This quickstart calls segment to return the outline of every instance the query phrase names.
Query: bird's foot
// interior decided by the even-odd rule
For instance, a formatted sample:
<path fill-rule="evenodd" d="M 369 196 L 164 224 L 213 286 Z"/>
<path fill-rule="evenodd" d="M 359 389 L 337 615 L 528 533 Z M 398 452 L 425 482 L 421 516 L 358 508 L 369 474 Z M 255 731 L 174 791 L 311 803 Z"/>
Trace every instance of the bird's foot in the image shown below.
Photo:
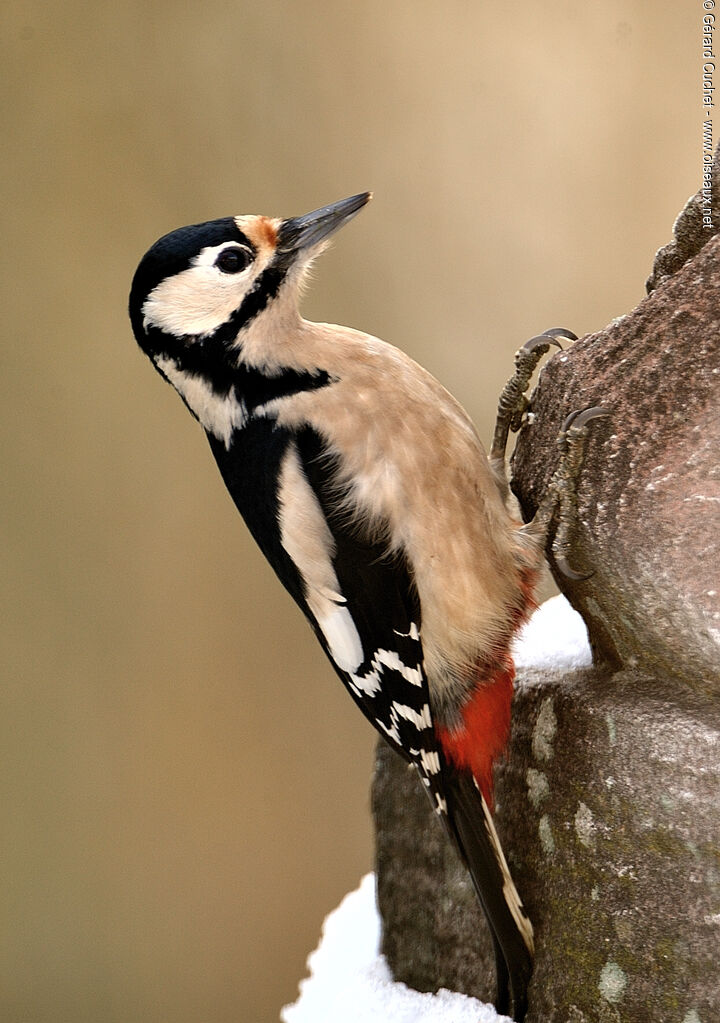
<path fill-rule="evenodd" d="M 502 494 L 505 499 L 509 491 L 505 463 L 507 443 L 510 432 L 518 432 L 526 418 L 530 405 L 527 393 L 532 376 L 541 359 L 549 350 L 552 345 L 562 349 L 559 338 L 577 340 L 576 334 L 564 328 L 551 328 L 529 339 L 515 354 L 515 372 L 503 389 L 499 401 L 490 459 Z"/>
<path fill-rule="evenodd" d="M 557 437 L 557 443 L 560 450 L 560 461 L 549 483 L 532 520 L 521 529 L 527 534 L 543 540 L 547 537 L 552 519 L 557 518 L 557 525 L 551 546 L 552 557 L 561 573 L 569 579 L 581 581 L 589 578 L 593 573 L 578 573 L 570 566 L 571 534 L 577 518 L 577 488 L 578 478 L 584 461 L 585 447 L 589 423 L 595 419 L 610 416 L 609 410 L 599 405 L 582 410 L 574 411 L 567 417 Z"/>

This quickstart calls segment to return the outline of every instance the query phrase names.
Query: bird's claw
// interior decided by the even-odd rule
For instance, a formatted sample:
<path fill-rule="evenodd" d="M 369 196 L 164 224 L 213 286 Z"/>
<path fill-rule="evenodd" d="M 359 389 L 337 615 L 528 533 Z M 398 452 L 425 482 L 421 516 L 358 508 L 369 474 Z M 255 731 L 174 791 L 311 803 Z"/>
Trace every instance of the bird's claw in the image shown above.
<path fill-rule="evenodd" d="M 554 346 L 562 350 L 562 346 L 558 338 L 577 340 L 576 335 L 567 328 L 550 328 L 526 341 L 515 354 L 515 372 L 502 391 L 498 404 L 497 416 L 490 458 L 503 499 L 507 498 L 509 491 L 505 466 L 505 460 L 508 437 L 510 432 L 519 432 L 531 405 L 526 395 L 533 374 L 543 356 Z"/>
<path fill-rule="evenodd" d="M 557 443 L 560 450 L 560 462 L 553 475 L 532 521 L 524 528 L 533 535 L 547 536 L 552 519 L 557 516 L 558 524 L 551 546 L 552 557 L 561 574 L 572 581 L 587 581 L 594 573 L 579 573 L 571 566 L 569 557 L 571 548 L 570 535 L 577 516 L 577 481 L 584 459 L 585 442 L 589 424 L 596 419 L 608 417 L 611 413 L 608 408 L 598 405 L 574 411 L 567 416 L 558 434 Z"/>
<path fill-rule="evenodd" d="M 538 357 L 544 354 L 548 351 L 550 346 L 554 345 L 562 351 L 562 346 L 557 338 L 561 337 L 573 341 L 577 340 L 577 336 L 571 331 L 565 328 L 549 328 L 540 334 L 534 336 L 524 343 L 518 355 L 522 352 L 533 353 L 539 348 Z"/>
<path fill-rule="evenodd" d="M 573 429 L 577 432 L 582 431 L 591 420 L 598 418 L 602 418 L 611 415 L 610 410 L 602 406 L 594 406 L 581 410 L 575 410 L 568 415 L 562 426 L 559 437 L 567 440 L 569 432 Z"/>
<path fill-rule="evenodd" d="M 584 574 L 576 571 L 572 568 L 564 555 L 560 554 L 554 555 L 554 560 L 557 567 L 561 574 L 566 578 L 572 581 L 579 582 L 584 582 L 590 579 L 595 574 L 593 570 Z"/>
<path fill-rule="evenodd" d="M 561 337 L 570 340 L 574 342 L 578 339 L 576 334 L 566 328 L 560 327 L 553 327 L 545 330 L 543 334 L 554 338 Z"/>

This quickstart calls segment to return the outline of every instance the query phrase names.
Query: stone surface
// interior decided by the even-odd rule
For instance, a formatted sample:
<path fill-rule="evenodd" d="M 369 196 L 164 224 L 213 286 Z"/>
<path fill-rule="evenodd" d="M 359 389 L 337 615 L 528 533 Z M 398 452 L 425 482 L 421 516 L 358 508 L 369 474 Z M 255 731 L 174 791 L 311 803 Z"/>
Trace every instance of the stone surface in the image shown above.
<path fill-rule="evenodd" d="M 600 403 L 612 410 L 611 418 L 592 423 L 581 482 L 574 567 L 594 574 L 582 583 L 555 576 L 561 588 L 586 621 L 597 660 L 615 667 L 635 667 L 663 676 L 673 674 L 694 689 L 720 690 L 720 463 L 720 236 L 714 236 L 695 256 L 664 281 L 634 311 L 554 357 L 543 369 L 533 400 L 533 421 L 521 431 L 513 464 L 513 486 L 527 519 L 531 516 L 557 461 L 556 435 L 568 412 Z"/>
<path fill-rule="evenodd" d="M 536 929 L 537 954 L 527 1023 L 669 1023 L 697 1019 L 709 1023 L 720 1018 L 720 716 L 717 703 L 705 695 L 684 693 L 679 705 L 677 687 L 637 673 L 584 669 L 560 678 L 553 672 L 525 672 L 518 682 L 510 754 L 497 773 L 497 825 L 521 894 Z M 469 881 L 413 773 L 383 744 L 379 749 L 373 804 L 377 825 L 378 898 L 383 922 L 385 953 L 395 977 L 423 991 L 445 986 L 491 1001 L 495 972 L 487 930 Z"/>
<path fill-rule="evenodd" d="M 714 156 L 711 173 L 709 197 L 701 191 L 690 198 L 677 218 L 673 228 L 673 240 L 656 254 L 652 271 L 646 283 L 646 288 L 649 294 L 665 279 L 679 270 L 687 260 L 695 256 L 711 237 L 720 230 L 720 146 Z M 712 225 L 708 226 L 707 219 L 709 210 Z"/>

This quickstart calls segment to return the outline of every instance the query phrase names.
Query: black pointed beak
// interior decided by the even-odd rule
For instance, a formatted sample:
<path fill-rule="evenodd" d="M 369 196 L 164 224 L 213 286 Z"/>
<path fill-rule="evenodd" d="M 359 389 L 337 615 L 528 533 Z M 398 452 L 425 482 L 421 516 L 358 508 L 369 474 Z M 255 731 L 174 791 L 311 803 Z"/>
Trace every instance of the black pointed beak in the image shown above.
<path fill-rule="evenodd" d="M 281 261 L 288 261 L 299 252 L 314 246 L 338 230 L 358 213 L 372 199 L 372 193 L 364 192 L 323 207 L 303 216 L 282 221 L 278 233 L 276 252 Z"/>

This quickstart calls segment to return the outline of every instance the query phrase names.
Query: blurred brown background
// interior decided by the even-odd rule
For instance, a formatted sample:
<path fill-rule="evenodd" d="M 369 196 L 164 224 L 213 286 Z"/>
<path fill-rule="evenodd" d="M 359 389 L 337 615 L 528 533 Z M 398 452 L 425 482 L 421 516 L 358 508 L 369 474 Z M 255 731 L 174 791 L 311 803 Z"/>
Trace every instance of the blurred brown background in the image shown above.
<path fill-rule="evenodd" d="M 136 348 L 126 316 L 126 296 L 136 263 L 156 236 L 182 224 L 234 213 L 297 214 L 369 187 L 376 198 L 318 264 L 305 315 L 354 325 L 393 341 L 431 369 L 465 403 L 488 438 L 496 399 L 520 341 L 552 324 L 587 332 L 630 309 L 682 203 L 701 183 L 700 5 L 622 0 L 593 6 L 554 0 L 536 6 L 460 2 L 254 3 L 207 0 L 200 4 L 6 0 L 0 13 L 3 72 L 3 516 L 0 1018 L 4 1022 L 276 1021 L 281 1004 L 292 999 L 325 915 L 372 865 L 367 793 L 374 741 L 298 614 L 245 534 L 197 425 Z"/>

